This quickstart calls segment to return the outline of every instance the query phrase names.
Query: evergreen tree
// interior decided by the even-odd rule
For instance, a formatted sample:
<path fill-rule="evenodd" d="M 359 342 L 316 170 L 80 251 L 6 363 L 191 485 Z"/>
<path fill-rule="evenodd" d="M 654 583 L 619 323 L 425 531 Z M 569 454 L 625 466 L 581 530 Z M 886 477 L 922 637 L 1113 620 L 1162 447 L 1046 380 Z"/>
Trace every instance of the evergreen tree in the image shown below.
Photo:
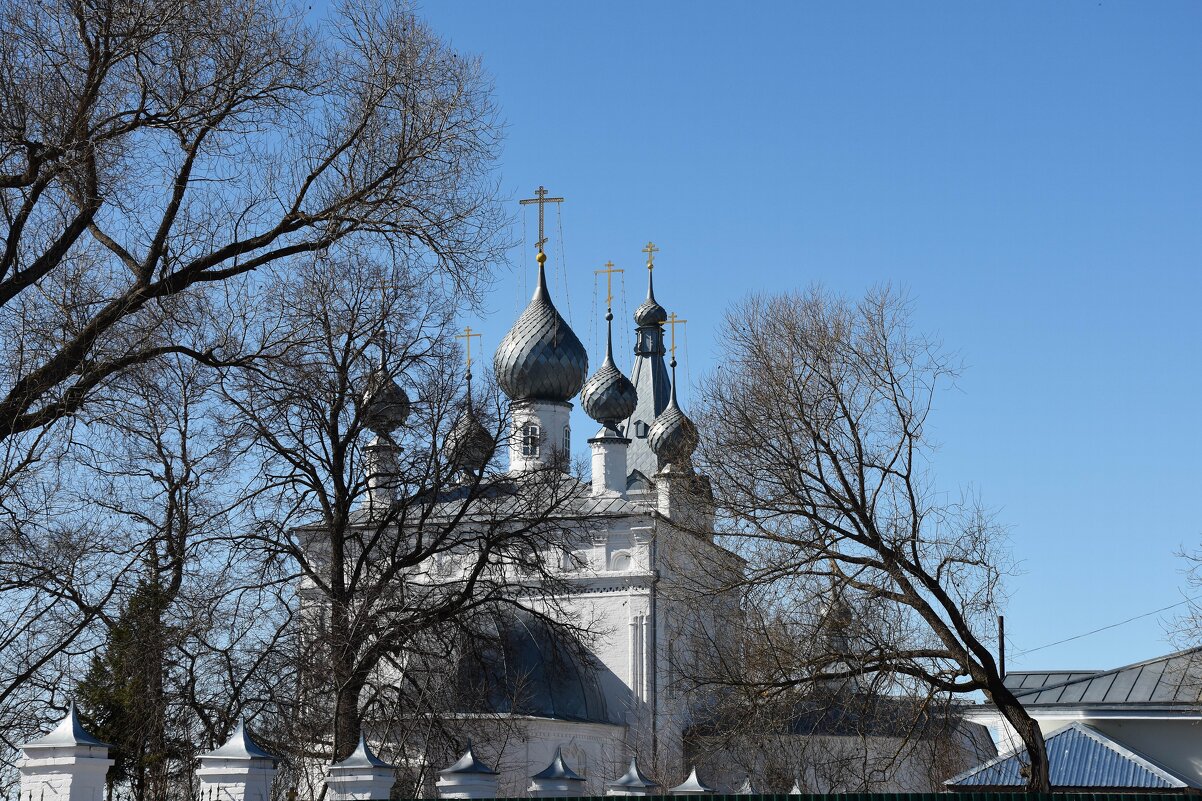
<path fill-rule="evenodd" d="M 169 598 L 156 581 L 143 580 L 137 587 L 109 632 L 104 648 L 92 657 L 89 671 L 75 692 L 82 711 L 96 736 L 113 745 L 111 755 L 115 762 L 108 774 L 109 786 L 127 784 L 133 797 L 138 800 L 161 797 L 167 776 L 170 756 L 166 735 L 166 705 L 164 695 L 165 656 L 168 630 L 163 617 Z"/>

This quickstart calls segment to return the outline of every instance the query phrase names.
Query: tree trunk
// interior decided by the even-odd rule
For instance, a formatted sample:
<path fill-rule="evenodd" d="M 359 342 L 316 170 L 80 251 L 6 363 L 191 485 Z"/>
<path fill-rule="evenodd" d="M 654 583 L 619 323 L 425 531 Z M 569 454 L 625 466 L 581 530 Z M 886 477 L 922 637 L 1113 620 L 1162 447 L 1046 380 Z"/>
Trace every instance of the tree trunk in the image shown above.
<path fill-rule="evenodd" d="M 1027 783 L 1027 791 L 1046 793 L 1051 792 L 1048 760 L 1044 738 L 1038 724 L 1029 714 L 1013 694 L 1003 683 L 991 681 L 986 691 L 990 699 L 1023 741 L 1029 760 Z"/>

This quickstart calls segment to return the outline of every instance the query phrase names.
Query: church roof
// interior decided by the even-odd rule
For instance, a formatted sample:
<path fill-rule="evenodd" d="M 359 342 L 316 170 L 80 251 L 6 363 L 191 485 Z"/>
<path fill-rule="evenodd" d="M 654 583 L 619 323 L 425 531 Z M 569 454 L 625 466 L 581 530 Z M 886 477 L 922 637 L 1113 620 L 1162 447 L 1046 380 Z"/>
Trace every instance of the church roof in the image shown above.
<path fill-rule="evenodd" d="M 1045 738 L 1052 788 L 1084 788 L 1114 790 L 1137 790 L 1177 789 L 1189 787 L 1187 782 L 1167 769 L 1086 724 L 1075 722 Z M 1024 787 L 1027 780 L 1021 773 L 1029 762 L 1025 751 L 998 757 L 948 780 L 947 786 L 957 788 L 1004 787 Z"/>
<path fill-rule="evenodd" d="M 566 633 L 552 629 L 544 619 L 525 609 L 511 609 L 491 622 L 492 632 L 480 632 L 474 645 L 460 661 L 457 682 L 460 708 L 454 711 L 473 713 L 508 713 L 582 722 L 621 723 L 619 712 L 608 708 L 596 667 L 583 648 Z"/>
<path fill-rule="evenodd" d="M 1097 705 L 1127 707 L 1133 706 L 1194 705 L 1202 701 L 1202 647 L 1195 647 L 1164 656 L 1105 671 L 1071 671 L 1009 672 L 1004 681 L 1024 706 L 1064 706 Z"/>

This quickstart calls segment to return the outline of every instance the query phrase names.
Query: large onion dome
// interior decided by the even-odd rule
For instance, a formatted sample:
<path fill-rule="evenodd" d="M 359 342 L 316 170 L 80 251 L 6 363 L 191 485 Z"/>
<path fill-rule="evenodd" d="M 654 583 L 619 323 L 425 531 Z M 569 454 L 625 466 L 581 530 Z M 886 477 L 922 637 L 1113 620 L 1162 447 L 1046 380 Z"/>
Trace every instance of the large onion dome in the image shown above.
<path fill-rule="evenodd" d="M 655 300 L 653 284 L 653 271 L 649 262 L 648 269 L 648 296 L 636 309 L 634 313 L 634 319 L 637 326 L 642 327 L 656 325 L 662 325 L 668 318 L 667 311 Z"/>
<path fill-rule="evenodd" d="M 661 414 L 655 418 L 648 430 L 648 440 L 650 447 L 662 465 L 673 464 L 681 464 L 689 462 L 699 440 L 698 434 L 695 424 L 686 416 L 677 403 L 675 370 L 676 362 L 674 358 L 671 363 L 672 373 L 672 387 L 669 404 Z"/>
<path fill-rule="evenodd" d="M 585 348 L 552 303 L 546 284 L 544 264 L 547 256 L 541 252 L 537 256 L 539 264 L 538 283 L 531 301 L 501 342 L 494 356 L 494 371 L 499 386 L 511 400 L 541 400 L 566 402 L 578 393 L 587 375 L 588 360 Z"/>
<path fill-rule="evenodd" d="M 594 420 L 609 428 L 616 428 L 619 423 L 632 415 L 637 405 L 637 395 L 633 383 L 617 368 L 612 356 L 612 311 L 607 310 L 607 346 L 605 358 L 602 365 L 597 372 L 586 381 L 581 393 L 581 405 L 585 412 Z"/>
<path fill-rule="evenodd" d="M 446 438 L 447 453 L 451 464 L 456 465 L 459 469 L 478 474 L 482 472 L 495 450 L 496 443 L 491 433 L 479 420 L 472 405 L 471 390 L 471 372 L 466 375 L 468 387 L 465 410 L 453 425 Z"/>
<path fill-rule="evenodd" d="M 380 368 L 376 368 L 369 376 L 362 400 L 362 409 L 363 421 L 367 428 L 379 435 L 389 434 L 404 423 L 410 411 L 410 401 L 405 391 Z"/>

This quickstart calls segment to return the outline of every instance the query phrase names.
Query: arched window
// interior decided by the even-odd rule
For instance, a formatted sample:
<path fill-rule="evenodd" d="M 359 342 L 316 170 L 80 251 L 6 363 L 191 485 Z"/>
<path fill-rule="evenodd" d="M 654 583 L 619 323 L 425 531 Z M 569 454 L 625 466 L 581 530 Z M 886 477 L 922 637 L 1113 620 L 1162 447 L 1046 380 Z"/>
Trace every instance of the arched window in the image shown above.
<path fill-rule="evenodd" d="M 613 552 L 610 562 L 610 570 L 615 571 L 628 571 L 631 567 L 631 556 L 629 552 L 624 550 Z"/>
<path fill-rule="evenodd" d="M 565 425 L 563 431 L 563 441 L 562 446 L 564 454 L 570 454 L 570 432 L 571 434 L 570 426 Z"/>
<path fill-rule="evenodd" d="M 540 453 L 541 430 L 538 424 L 528 422 L 522 425 L 521 434 L 521 439 L 522 455 L 525 457 L 538 457 Z"/>

